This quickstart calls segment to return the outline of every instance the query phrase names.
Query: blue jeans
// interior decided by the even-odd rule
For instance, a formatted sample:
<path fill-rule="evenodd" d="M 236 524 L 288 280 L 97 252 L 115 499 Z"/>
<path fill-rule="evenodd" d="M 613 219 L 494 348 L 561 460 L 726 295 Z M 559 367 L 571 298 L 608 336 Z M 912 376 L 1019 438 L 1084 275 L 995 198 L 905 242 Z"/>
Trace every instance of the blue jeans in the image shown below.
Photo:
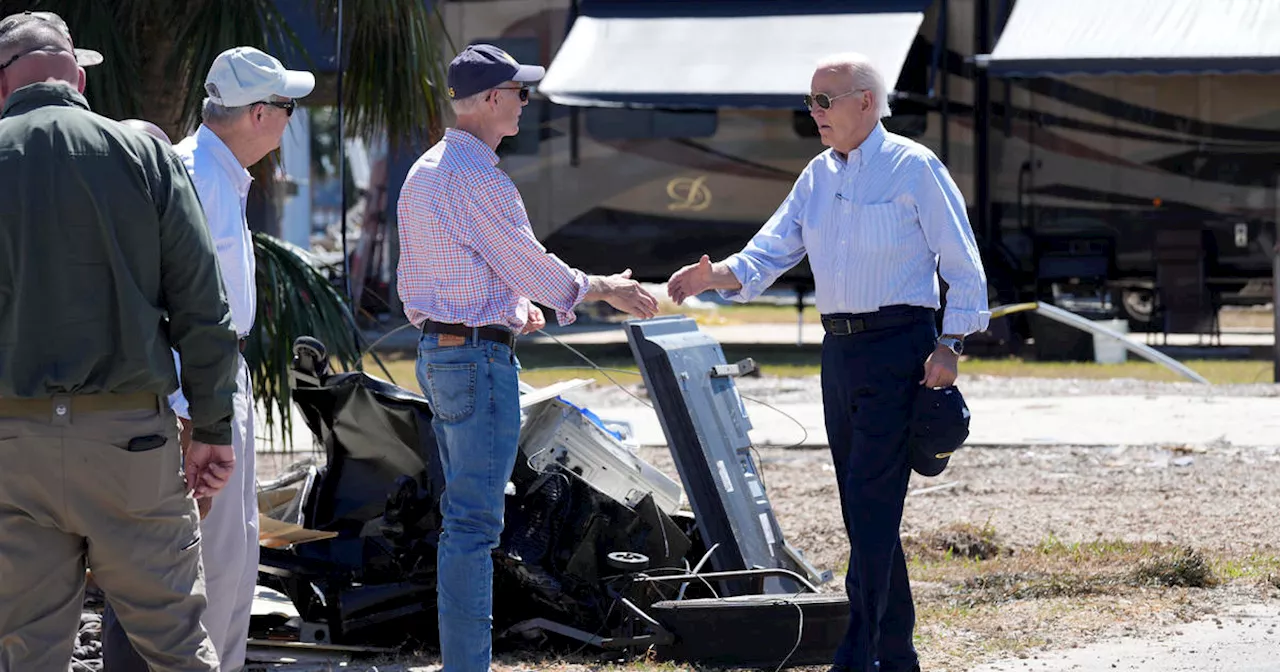
<path fill-rule="evenodd" d="M 461 345 L 440 347 L 438 334 L 423 334 L 419 344 L 416 374 L 420 385 L 433 410 L 433 423 L 446 485 L 442 499 L 443 527 L 437 552 L 437 583 L 440 642 L 445 672 L 486 672 L 490 670 L 493 578 L 492 550 L 498 545 L 504 522 L 504 489 L 515 465 L 520 427 L 518 363 L 511 349 L 502 344 L 469 338 Z"/>
<path fill-rule="evenodd" d="M 904 672 L 916 669 L 919 660 L 913 645 L 915 614 L 899 532 L 910 473 L 906 445 L 913 401 L 923 375 L 923 364 L 934 348 L 936 333 L 931 309 L 886 306 L 874 315 L 882 318 L 905 319 L 909 323 L 843 336 L 826 335 L 823 345 L 821 375 L 826 425 L 850 547 L 849 566 L 845 582 L 851 610 L 848 630 L 834 662 L 857 672 Z"/>

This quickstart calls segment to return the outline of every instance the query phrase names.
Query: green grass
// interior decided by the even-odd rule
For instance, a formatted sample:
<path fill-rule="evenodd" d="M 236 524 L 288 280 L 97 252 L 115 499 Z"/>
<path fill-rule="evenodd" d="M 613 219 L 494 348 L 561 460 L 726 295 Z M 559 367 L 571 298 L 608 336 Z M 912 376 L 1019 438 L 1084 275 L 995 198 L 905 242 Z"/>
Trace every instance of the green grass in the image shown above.
<path fill-rule="evenodd" d="M 659 309 L 665 314 L 685 313 L 694 316 L 700 323 L 713 324 L 750 324 L 755 323 L 794 324 L 796 317 L 796 308 L 792 305 L 748 304 L 719 305 L 710 310 L 693 310 L 663 301 Z M 1225 329 L 1240 328 L 1271 328 L 1275 324 L 1272 311 L 1253 309 L 1224 309 L 1220 314 L 1221 327 Z M 819 324 L 819 313 L 813 306 L 805 306 L 804 318 L 805 324 Z"/>
<path fill-rule="evenodd" d="M 1013 378 L 1026 377 L 1092 379 L 1126 378 L 1149 381 L 1184 381 L 1181 376 L 1161 366 L 1146 362 L 1129 362 L 1113 365 L 1064 362 L 1039 362 L 1011 358 L 1007 359 L 966 359 L 960 366 L 962 375 L 982 375 Z M 572 378 L 593 378 L 599 386 L 612 384 L 603 373 L 588 367 L 566 350 L 562 355 L 543 349 L 522 355 L 522 380 L 537 387 Z M 726 359 L 732 362 L 751 355 L 764 375 L 782 377 L 816 376 L 819 372 L 818 353 L 797 350 L 752 354 L 749 345 L 725 348 Z M 1183 363 L 1215 384 L 1273 383 L 1272 363 L 1259 361 L 1191 360 Z M 417 390 L 413 358 L 395 353 L 381 353 L 381 358 L 397 385 Z M 632 358 L 606 354 L 598 356 L 588 351 L 588 356 L 602 367 L 622 369 L 633 373 L 607 372 L 619 382 L 630 385 L 639 381 L 638 370 Z M 370 357 L 365 359 L 365 367 L 373 376 L 386 377 Z"/>

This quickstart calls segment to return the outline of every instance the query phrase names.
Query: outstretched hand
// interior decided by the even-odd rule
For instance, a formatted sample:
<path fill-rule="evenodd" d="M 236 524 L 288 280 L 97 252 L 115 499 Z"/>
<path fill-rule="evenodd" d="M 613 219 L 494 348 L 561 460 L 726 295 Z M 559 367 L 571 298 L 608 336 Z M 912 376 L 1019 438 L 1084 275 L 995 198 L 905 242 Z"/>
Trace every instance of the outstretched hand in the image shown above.
<path fill-rule="evenodd" d="M 698 262 L 685 266 L 673 274 L 668 281 L 667 292 L 672 301 L 680 306 L 687 297 L 695 296 L 712 288 L 713 280 L 713 268 L 709 256 L 704 254 Z"/>
<path fill-rule="evenodd" d="M 615 308 L 635 317 L 646 319 L 653 317 L 657 314 L 658 306 L 657 299 L 636 281 L 631 279 L 632 272 L 629 268 L 621 273 L 603 277 L 597 276 L 601 285 L 600 290 L 601 298 Z"/>

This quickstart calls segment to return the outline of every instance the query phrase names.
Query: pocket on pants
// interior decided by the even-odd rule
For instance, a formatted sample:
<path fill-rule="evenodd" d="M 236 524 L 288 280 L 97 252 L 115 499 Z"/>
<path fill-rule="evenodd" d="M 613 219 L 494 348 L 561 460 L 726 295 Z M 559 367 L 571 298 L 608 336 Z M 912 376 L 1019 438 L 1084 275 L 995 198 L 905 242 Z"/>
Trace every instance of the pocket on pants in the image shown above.
<path fill-rule="evenodd" d="M 165 436 L 162 444 L 148 450 L 132 451 L 121 448 L 119 457 L 127 470 L 125 504 L 128 511 L 138 513 L 153 511 L 168 498 L 185 490 L 185 482 L 181 473 L 181 447 L 176 439 Z"/>
<path fill-rule="evenodd" d="M 427 363 L 426 368 L 426 381 L 429 388 L 428 393 L 432 410 L 436 417 L 445 422 L 456 423 L 464 420 L 474 414 L 477 367 L 476 363 Z"/>

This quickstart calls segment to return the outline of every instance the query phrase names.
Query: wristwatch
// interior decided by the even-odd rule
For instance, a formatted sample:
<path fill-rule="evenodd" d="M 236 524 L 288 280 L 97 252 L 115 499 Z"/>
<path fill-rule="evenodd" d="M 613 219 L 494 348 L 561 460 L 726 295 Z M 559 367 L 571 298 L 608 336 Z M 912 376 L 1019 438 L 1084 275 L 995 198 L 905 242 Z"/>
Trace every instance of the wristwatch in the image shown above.
<path fill-rule="evenodd" d="M 962 338 L 960 338 L 949 336 L 942 336 L 937 339 L 937 343 L 948 348 L 957 356 L 962 355 L 964 348 L 964 343 Z"/>

